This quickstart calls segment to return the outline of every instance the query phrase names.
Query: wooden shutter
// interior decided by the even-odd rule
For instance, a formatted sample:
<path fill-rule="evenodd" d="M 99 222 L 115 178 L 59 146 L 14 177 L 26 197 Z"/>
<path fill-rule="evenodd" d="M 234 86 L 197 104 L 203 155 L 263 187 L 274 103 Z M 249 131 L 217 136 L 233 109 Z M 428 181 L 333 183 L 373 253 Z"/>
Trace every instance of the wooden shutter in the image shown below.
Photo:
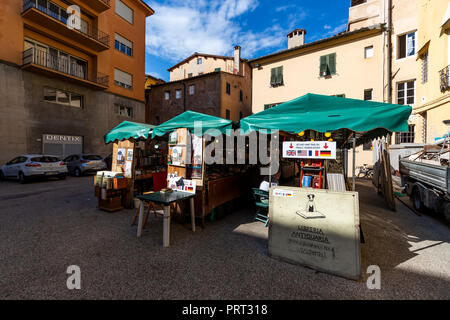
<path fill-rule="evenodd" d="M 328 55 L 328 64 L 329 70 L 331 74 L 336 74 L 336 53 L 331 53 L 333 54 Z"/>
<path fill-rule="evenodd" d="M 271 86 L 275 86 L 276 84 L 277 76 L 277 72 L 276 68 L 272 68 L 271 71 L 271 77 L 270 82 Z"/>
<path fill-rule="evenodd" d="M 283 66 L 280 67 L 276 69 L 278 69 L 277 76 L 277 85 L 282 85 L 283 83 Z"/>
<path fill-rule="evenodd" d="M 327 70 L 327 56 L 321 56 L 320 59 L 320 69 L 319 76 L 322 77 Z"/>

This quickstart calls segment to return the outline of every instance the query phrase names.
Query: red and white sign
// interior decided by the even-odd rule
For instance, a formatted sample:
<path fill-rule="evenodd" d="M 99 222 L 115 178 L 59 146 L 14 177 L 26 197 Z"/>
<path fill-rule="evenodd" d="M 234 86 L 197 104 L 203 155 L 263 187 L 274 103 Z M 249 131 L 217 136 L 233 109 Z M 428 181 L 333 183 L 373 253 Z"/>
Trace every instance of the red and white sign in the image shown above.
<path fill-rule="evenodd" d="M 291 142 L 283 142 L 283 158 L 295 158 L 318 159 L 336 159 L 336 142 L 320 141 L 308 141 L 302 142 L 295 141 Z"/>

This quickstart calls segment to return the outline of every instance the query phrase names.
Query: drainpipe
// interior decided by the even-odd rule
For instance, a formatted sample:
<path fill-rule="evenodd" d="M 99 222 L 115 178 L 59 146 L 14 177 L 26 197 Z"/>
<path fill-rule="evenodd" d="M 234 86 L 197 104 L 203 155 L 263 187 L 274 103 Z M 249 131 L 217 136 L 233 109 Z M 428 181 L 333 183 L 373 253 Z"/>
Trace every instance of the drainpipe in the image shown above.
<path fill-rule="evenodd" d="M 392 0 L 387 0 L 388 2 L 388 47 L 387 60 L 388 58 L 387 68 L 388 80 L 387 78 L 388 92 L 387 96 L 388 98 L 388 103 L 392 103 L 393 102 L 392 93 L 392 61 L 393 57 L 392 50 L 392 31 L 393 27 L 392 20 Z M 391 138 L 389 134 L 387 138 L 387 143 L 391 145 Z"/>
<path fill-rule="evenodd" d="M 387 30 L 387 37 L 388 35 L 387 44 L 387 92 L 388 90 L 387 95 L 388 103 L 392 103 L 392 0 L 387 0 L 388 4 Z"/>
<path fill-rule="evenodd" d="M 187 84 L 183 83 L 183 112 L 187 111 L 186 110 L 186 85 Z"/>

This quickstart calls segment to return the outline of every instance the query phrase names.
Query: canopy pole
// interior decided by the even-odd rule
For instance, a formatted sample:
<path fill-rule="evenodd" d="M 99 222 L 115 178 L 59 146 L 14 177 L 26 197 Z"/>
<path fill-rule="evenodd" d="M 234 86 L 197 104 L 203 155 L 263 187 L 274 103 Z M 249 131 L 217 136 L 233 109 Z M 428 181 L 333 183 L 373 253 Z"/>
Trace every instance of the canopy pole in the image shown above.
<path fill-rule="evenodd" d="M 353 174 L 352 181 L 352 190 L 355 191 L 356 189 L 356 163 L 355 165 L 356 155 L 355 151 L 356 147 L 356 134 L 354 131 L 353 136 L 353 153 L 352 170 Z"/>

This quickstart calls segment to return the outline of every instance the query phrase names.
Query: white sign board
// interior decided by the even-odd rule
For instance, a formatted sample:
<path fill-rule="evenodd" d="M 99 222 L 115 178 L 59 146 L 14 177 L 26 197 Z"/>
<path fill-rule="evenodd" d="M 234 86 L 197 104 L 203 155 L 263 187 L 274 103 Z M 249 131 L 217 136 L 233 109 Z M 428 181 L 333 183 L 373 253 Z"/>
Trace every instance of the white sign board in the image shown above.
<path fill-rule="evenodd" d="M 291 142 L 283 142 L 283 158 L 294 158 L 317 159 L 336 159 L 336 142 L 320 141 L 310 141 L 302 142 L 295 141 Z"/>
<path fill-rule="evenodd" d="M 306 188 L 284 187 L 270 188 L 269 205 L 270 214 L 269 237 L 269 255 L 282 260 L 307 266 L 325 272 L 357 280 L 361 278 L 359 215 L 358 192 L 336 192 L 325 190 Z"/>
<path fill-rule="evenodd" d="M 181 177 L 169 177 L 168 180 L 168 187 L 174 190 L 175 191 L 180 191 L 195 194 L 196 192 L 196 181 L 192 180 L 188 180 Z"/>

